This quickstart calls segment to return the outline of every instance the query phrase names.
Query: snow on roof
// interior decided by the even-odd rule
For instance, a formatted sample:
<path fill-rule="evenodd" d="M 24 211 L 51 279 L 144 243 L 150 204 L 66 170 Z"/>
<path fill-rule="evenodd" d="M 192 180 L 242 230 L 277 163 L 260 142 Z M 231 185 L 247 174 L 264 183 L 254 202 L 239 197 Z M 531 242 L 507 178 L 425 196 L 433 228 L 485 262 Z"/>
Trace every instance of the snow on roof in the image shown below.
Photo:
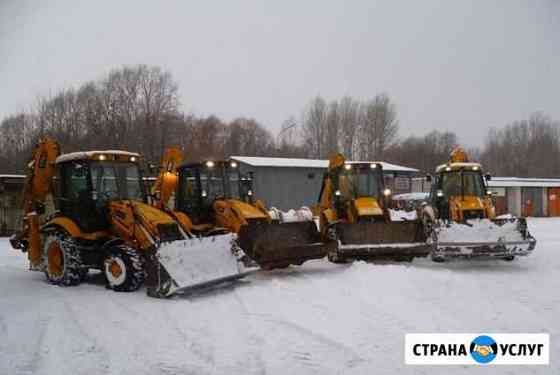
<path fill-rule="evenodd" d="M 25 175 L 7 174 L 0 174 L 0 178 L 9 178 L 20 179 L 24 179 L 25 177 Z"/>
<path fill-rule="evenodd" d="M 458 162 L 454 163 L 448 163 L 440 165 L 436 168 L 436 173 L 438 173 L 445 169 L 447 167 L 451 167 L 453 170 L 463 168 L 470 168 L 477 167 L 478 169 L 482 169 L 482 167 L 480 163 L 468 162 Z"/>
<path fill-rule="evenodd" d="M 74 160 L 80 160 L 87 159 L 91 157 L 96 154 L 102 154 L 121 155 L 133 157 L 132 156 L 138 157 L 141 156 L 137 153 L 134 153 L 126 151 L 118 150 L 92 150 L 94 151 L 80 152 L 75 152 L 61 155 L 56 159 L 56 163 L 59 163 Z"/>
<path fill-rule="evenodd" d="M 293 167 L 316 168 L 320 168 L 324 169 L 328 168 L 329 160 L 314 159 L 292 158 L 257 157 L 233 156 L 229 158 L 255 167 Z M 418 172 L 418 169 L 410 168 L 394 164 L 383 162 L 378 162 L 381 163 L 385 171 L 402 172 Z M 348 161 L 348 163 L 374 163 L 370 161 L 366 162 L 354 161 Z"/>
<path fill-rule="evenodd" d="M 398 194 L 393 196 L 393 200 L 407 200 L 405 201 L 412 200 L 426 200 L 430 194 L 426 192 L 414 192 L 412 193 L 408 193 Z"/>
<path fill-rule="evenodd" d="M 533 178 L 502 177 L 494 177 L 487 183 L 491 187 L 560 187 L 560 179 Z"/>

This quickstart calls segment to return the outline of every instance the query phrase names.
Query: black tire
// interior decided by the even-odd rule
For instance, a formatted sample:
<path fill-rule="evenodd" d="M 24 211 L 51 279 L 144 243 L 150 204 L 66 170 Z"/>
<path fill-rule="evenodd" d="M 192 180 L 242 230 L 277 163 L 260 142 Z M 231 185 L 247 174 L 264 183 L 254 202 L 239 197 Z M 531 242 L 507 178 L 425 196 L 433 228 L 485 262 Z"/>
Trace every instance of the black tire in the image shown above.
<path fill-rule="evenodd" d="M 63 233 L 59 232 L 52 232 L 46 236 L 44 244 L 43 252 L 45 269 L 44 270 L 48 282 L 54 285 L 65 286 L 77 286 L 82 280 L 82 265 L 79 248 L 73 240 Z"/>
<path fill-rule="evenodd" d="M 111 247 L 104 261 L 103 270 L 107 283 L 107 288 L 111 289 L 118 292 L 130 292 L 138 290 L 145 281 L 144 259 L 136 250 L 123 244 Z"/>
<path fill-rule="evenodd" d="M 440 255 L 436 255 L 432 253 L 431 255 L 431 259 L 432 261 L 437 263 L 441 263 L 445 262 L 445 258 L 444 257 Z"/>

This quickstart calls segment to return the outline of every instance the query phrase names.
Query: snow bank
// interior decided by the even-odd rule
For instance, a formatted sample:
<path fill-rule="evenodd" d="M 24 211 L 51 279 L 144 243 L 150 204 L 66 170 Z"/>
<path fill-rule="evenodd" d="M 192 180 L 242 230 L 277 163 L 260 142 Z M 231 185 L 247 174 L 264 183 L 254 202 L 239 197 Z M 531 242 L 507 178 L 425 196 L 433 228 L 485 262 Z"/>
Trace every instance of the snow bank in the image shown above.
<path fill-rule="evenodd" d="M 413 193 L 407 193 L 395 195 L 393 196 L 393 200 L 427 200 L 429 196 L 429 193 L 423 192 L 415 192 Z"/>
<path fill-rule="evenodd" d="M 456 223 L 446 226 L 442 226 L 438 232 L 438 240 L 441 242 L 494 242 L 499 240 L 508 241 L 523 241 L 522 234 L 517 231 L 517 222 L 509 222 L 500 226 L 493 223 L 487 219 L 467 220 L 469 225 Z"/>
<path fill-rule="evenodd" d="M 415 210 L 408 212 L 404 210 L 398 210 L 390 209 L 389 212 L 390 210 L 391 221 L 412 221 L 417 220 L 417 213 Z"/>
<path fill-rule="evenodd" d="M 291 209 L 289 211 L 285 212 L 273 207 L 269 210 L 269 214 L 273 220 L 277 220 L 281 223 L 293 222 L 312 221 L 313 219 L 313 213 L 309 208 L 304 206 L 297 210 Z"/>

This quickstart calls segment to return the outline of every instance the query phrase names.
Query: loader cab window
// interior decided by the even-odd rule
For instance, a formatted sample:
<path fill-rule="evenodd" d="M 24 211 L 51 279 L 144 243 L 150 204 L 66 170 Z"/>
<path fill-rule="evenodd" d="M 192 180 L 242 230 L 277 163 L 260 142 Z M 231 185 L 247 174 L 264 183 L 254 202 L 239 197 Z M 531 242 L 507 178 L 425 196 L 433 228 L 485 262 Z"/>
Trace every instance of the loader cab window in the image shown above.
<path fill-rule="evenodd" d="M 339 186 L 342 196 L 352 199 L 363 197 L 378 197 L 382 188 L 380 183 L 381 177 L 377 170 L 372 170 L 369 166 L 365 167 L 353 165 L 351 169 L 344 169 L 339 178 Z"/>
<path fill-rule="evenodd" d="M 136 164 L 117 162 L 105 162 L 91 162 L 91 173 L 92 187 L 96 194 L 98 206 L 102 206 L 106 201 L 125 199 L 144 201 L 144 193 L 139 169 Z"/>
<path fill-rule="evenodd" d="M 77 201 L 86 199 L 89 195 L 89 191 L 87 175 L 87 165 L 78 162 L 68 163 L 64 170 L 65 172 L 63 178 L 62 194 L 64 199 L 70 201 Z"/>
<path fill-rule="evenodd" d="M 240 186 L 241 183 L 239 173 L 237 169 L 226 167 L 226 171 L 228 178 L 228 197 L 232 199 L 242 199 L 241 191 Z"/>
<path fill-rule="evenodd" d="M 179 173 L 180 176 L 178 200 L 176 201 L 176 205 L 179 210 L 187 214 L 193 222 L 198 223 L 198 220 L 203 198 L 202 179 L 204 179 L 204 185 L 207 181 L 207 176 L 200 176 L 196 168 L 184 168 Z M 206 194 L 205 189 L 203 194 Z"/>
<path fill-rule="evenodd" d="M 226 191 L 224 177 L 223 173 L 224 173 L 223 169 L 218 167 L 211 168 L 206 168 L 201 171 L 201 183 L 204 189 L 206 189 L 207 195 L 207 200 L 211 202 L 217 199 L 222 198 L 226 196 Z"/>
<path fill-rule="evenodd" d="M 458 196 L 467 196 L 484 197 L 484 193 L 485 191 L 483 179 L 481 173 L 473 171 L 461 171 L 457 170 L 441 174 L 440 183 L 441 189 L 445 197 Z"/>
<path fill-rule="evenodd" d="M 58 205 L 63 215 L 66 216 L 76 223 L 81 229 L 87 232 L 103 229 L 107 226 L 106 219 L 103 215 L 95 214 L 95 209 L 94 202 L 92 198 L 91 186 L 89 177 L 90 173 L 89 164 L 87 161 L 74 161 L 63 163 L 60 167 L 60 197 Z"/>

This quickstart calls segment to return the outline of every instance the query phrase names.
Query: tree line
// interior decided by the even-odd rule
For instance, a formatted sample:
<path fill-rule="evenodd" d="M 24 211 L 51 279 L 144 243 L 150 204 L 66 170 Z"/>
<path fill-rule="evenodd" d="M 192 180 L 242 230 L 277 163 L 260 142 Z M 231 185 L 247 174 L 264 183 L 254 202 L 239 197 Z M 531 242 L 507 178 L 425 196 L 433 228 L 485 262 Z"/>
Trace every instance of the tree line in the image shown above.
<path fill-rule="evenodd" d="M 48 135 L 58 140 L 64 152 L 92 149 L 122 149 L 141 153 L 149 161 L 157 163 L 165 147 L 176 144 L 184 149 L 187 159 L 192 161 L 210 158 L 225 158 L 232 155 L 319 158 L 323 159 L 335 152 L 341 152 L 350 160 L 382 160 L 416 168 L 423 172 L 432 172 L 436 166 L 447 160 L 451 151 L 460 141 L 453 131 L 435 130 L 423 136 L 402 137 L 399 133 L 399 125 L 396 106 L 388 94 L 381 93 L 363 101 L 349 96 L 329 101 L 319 96 L 311 99 L 301 110 L 300 114 L 292 116 L 282 123 L 279 131 L 275 136 L 255 119 L 243 118 L 225 121 L 215 116 L 202 117 L 182 112 L 179 97 L 179 88 L 171 73 L 156 66 L 136 65 L 115 69 L 100 79 L 82 84 L 77 88 L 64 89 L 52 95 L 38 97 L 31 109 L 8 116 L 0 122 L 0 173 L 23 173 L 32 148 L 39 138 Z M 469 150 L 472 157 L 483 162 L 487 170 L 496 175 L 527 177 L 560 177 L 560 142 L 558 122 L 541 113 L 534 113 L 526 120 L 517 121 L 500 128 L 490 128 L 483 146 Z"/>

